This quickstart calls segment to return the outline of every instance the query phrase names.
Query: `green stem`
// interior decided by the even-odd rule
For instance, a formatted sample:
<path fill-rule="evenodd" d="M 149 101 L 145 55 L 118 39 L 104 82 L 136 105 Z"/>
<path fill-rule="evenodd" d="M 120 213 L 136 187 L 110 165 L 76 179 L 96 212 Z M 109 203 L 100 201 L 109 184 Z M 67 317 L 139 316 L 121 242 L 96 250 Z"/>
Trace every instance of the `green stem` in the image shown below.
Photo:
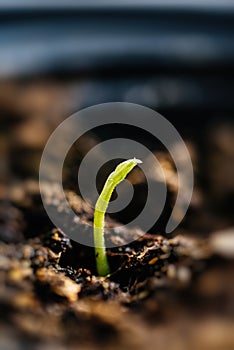
<path fill-rule="evenodd" d="M 121 163 L 116 167 L 115 171 L 111 173 L 107 179 L 102 191 L 97 201 L 95 206 L 94 219 L 94 240 L 96 263 L 97 271 L 99 276 L 105 276 L 109 274 L 110 270 L 107 258 L 106 251 L 104 234 L 105 216 L 106 211 L 113 192 L 115 188 L 127 175 L 137 164 L 141 163 L 141 161 L 134 158 Z"/>

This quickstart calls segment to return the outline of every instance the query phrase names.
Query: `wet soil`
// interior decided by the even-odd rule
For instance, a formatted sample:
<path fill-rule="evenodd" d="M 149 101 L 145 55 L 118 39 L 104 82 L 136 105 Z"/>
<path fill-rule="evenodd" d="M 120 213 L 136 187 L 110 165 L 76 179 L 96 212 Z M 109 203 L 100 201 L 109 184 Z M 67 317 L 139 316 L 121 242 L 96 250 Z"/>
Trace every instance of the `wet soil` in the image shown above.
<path fill-rule="evenodd" d="M 230 350 L 234 348 L 234 283 L 234 222 L 233 211 L 234 183 L 233 169 L 234 159 L 233 142 L 234 130 L 232 125 L 223 123 L 206 131 L 203 148 L 193 136 L 187 141 L 194 164 L 195 176 L 195 186 L 191 206 L 184 221 L 171 236 L 164 235 L 163 228 L 156 225 L 150 234 L 136 230 L 118 229 L 116 220 L 125 218 L 107 217 L 105 236 L 107 241 L 120 243 L 119 247 L 107 249 L 111 272 L 105 279 L 96 275 L 94 248 L 81 245 L 71 239 L 58 227 L 52 225 L 42 205 L 37 178 L 38 164 L 45 140 L 59 121 L 58 112 L 64 117 L 62 106 L 66 103 L 61 98 L 55 112 L 52 107 L 59 96 L 68 96 L 66 89 L 52 84 L 44 86 L 42 82 L 29 90 L 21 88 L 21 99 L 15 100 L 17 86 L 8 86 L 8 100 L 2 97 L 2 107 L 5 117 L 2 122 L 4 129 L 0 136 L 1 154 L 11 171 L 1 182 L 0 263 L 0 305 L 1 349 L 122 349 L 169 349 Z M 65 176 L 66 198 L 79 219 L 72 223 L 66 216 L 56 184 L 44 185 L 44 194 L 51 206 L 61 214 L 64 221 L 82 234 L 88 234 L 93 221 L 93 209 L 74 191 L 73 181 L 70 175 L 73 171 L 68 162 Z M 174 171 L 167 153 L 154 149 L 165 171 L 169 194 L 168 213 L 172 205 L 176 186 Z M 142 187 L 136 173 L 134 182 L 140 198 Z M 83 143 L 96 142 L 92 136 Z M 24 101 L 30 90 L 29 104 Z M 132 237 L 132 243 L 126 244 L 126 238 Z M 9 102 L 11 95 L 14 103 Z M 203 151 L 206 158 L 204 162 Z"/>

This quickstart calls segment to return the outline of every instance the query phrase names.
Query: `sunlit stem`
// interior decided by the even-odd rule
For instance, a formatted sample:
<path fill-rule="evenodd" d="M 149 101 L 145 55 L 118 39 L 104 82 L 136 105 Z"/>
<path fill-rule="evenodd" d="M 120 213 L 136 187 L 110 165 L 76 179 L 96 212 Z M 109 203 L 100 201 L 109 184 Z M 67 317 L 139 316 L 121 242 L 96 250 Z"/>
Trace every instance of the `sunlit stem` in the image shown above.
<path fill-rule="evenodd" d="M 95 206 L 94 219 L 94 243 L 95 249 L 96 265 L 97 271 L 99 276 L 107 276 L 110 272 L 109 264 L 107 258 L 105 242 L 104 234 L 105 220 L 105 214 L 112 194 L 116 186 L 122 181 L 123 181 L 128 174 L 137 164 L 142 163 L 140 160 L 134 158 L 134 159 L 127 160 L 119 164 L 113 172 L 108 177 L 100 195 L 97 201 Z"/>

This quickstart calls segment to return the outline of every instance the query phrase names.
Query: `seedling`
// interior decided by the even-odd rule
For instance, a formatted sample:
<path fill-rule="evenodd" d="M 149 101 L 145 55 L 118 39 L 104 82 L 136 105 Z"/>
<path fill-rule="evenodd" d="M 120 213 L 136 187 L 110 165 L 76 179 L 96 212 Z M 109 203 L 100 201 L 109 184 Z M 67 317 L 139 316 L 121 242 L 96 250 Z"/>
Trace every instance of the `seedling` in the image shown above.
<path fill-rule="evenodd" d="M 106 251 L 104 234 L 105 218 L 105 214 L 112 194 L 116 186 L 122 181 L 123 181 L 128 174 L 137 164 L 142 163 L 142 161 L 135 158 L 124 161 L 119 164 L 113 172 L 109 175 L 107 179 L 100 195 L 97 201 L 95 206 L 94 219 L 94 243 L 95 249 L 96 265 L 97 271 L 100 276 L 105 276 L 109 274 L 110 270 L 107 258 Z"/>

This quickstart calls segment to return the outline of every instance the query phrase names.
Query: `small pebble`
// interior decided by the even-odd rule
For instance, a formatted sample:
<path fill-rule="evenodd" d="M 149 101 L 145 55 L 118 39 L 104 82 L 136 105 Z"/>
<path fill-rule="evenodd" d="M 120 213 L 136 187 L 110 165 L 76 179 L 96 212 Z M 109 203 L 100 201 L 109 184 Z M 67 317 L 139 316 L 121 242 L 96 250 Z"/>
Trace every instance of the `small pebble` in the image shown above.
<path fill-rule="evenodd" d="M 177 270 L 177 278 L 178 278 L 180 282 L 184 283 L 188 283 L 190 281 L 191 277 L 191 272 L 188 267 L 184 266 L 179 266 Z"/>
<path fill-rule="evenodd" d="M 232 228 L 225 230 L 216 232 L 211 236 L 210 241 L 212 247 L 215 252 L 228 258 L 234 258 L 234 228 Z"/>

